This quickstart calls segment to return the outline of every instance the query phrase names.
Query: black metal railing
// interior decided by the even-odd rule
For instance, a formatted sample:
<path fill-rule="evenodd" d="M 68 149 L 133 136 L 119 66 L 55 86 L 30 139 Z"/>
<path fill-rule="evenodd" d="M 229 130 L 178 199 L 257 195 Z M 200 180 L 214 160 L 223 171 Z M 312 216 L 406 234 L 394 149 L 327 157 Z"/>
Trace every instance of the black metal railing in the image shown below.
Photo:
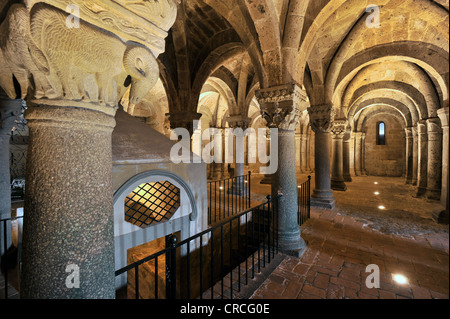
<path fill-rule="evenodd" d="M 208 221 L 209 225 L 213 225 L 237 214 L 251 207 L 251 172 L 247 172 L 249 174 L 230 178 L 212 181 L 209 181 L 207 185 L 208 197 Z"/>
<path fill-rule="evenodd" d="M 156 299 L 160 298 L 173 299 L 233 298 L 241 291 L 241 287 L 248 284 L 250 278 L 255 278 L 255 274 L 273 260 L 278 252 L 278 239 L 276 230 L 278 226 L 278 216 L 273 204 L 278 198 L 273 199 L 268 196 L 266 202 L 236 215 L 224 222 L 180 242 L 174 235 L 170 235 L 166 241 L 166 248 L 158 252 L 120 269 L 115 272 L 117 277 L 127 273 L 128 279 L 128 285 L 132 291 L 128 293 L 128 298 L 145 299 Z M 165 273 L 161 279 L 160 268 L 165 266 Z M 154 278 L 149 278 L 148 273 L 152 273 Z M 139 274 L 145 268 L 145 275 Z M 162 287 L 165 287 L 165 292 L 161 292 Z"/>
<path fill-rule="evenodd" d="M 310 217 L 310 202 L 311 198 L 310 194 L 311 184 L 311 176 L 308 176 L 308 177 L 307 181 L 303 182 L 302 184 L 298 185 L 297 196 L 297 202 L 298 200 L 297 208 L 298 222 L 300 226 L 307 221 Z"/>
<path fill-rule="evenodd" d="M 10 294 L 9 287 L 10 289 L 10 273 L 13 269 L 15 272 L 20 274 L 21 254 L 21 247 L 20 242 L 18 221 L 23 219 L 23 215 L 11 218 L 3 219 L 0 220 L 1 229 L 0 233 L 2 237 L 2 254 L 0 263 L 1 267 L 1 273 L 3 277 L 4 281 L 4 299 L 8 299 Z M 12 226 L 16 227 L 17 236 L 17 247 L 12 244 Z"/>

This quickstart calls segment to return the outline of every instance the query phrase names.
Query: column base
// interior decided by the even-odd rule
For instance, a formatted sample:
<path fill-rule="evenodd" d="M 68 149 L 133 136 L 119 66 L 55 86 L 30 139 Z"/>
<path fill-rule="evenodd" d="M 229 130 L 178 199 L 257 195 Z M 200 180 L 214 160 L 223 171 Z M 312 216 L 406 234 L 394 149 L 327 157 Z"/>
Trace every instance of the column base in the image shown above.
<path fill-rule="evenodd" d="M 307 247 L 306 243 L 301 236 L 300 231 L 297 233 L 288 235 L 284 234 L 278 234 L 279 241 L 278 244 L 278 248 L 280 252 L 290 256 L 294 256 L 295 257 L 300 258 L 306 249 Z"/>
<path fill-rule="evenodd" d="M 424 196 L 427 190 L 425 189 L 427 188 L 419 187 L 418 188 L 414 197 L 419 198 Z"/>
<path fill-rule="evenodd" d="M 342 181 L 331 180 L 331 189 L 337 191 L 346 191 L 347 189 L 347 187 L 344 181 L 340 180 Z"/>
<path fill-rule="evenodd" d="M 447 209 L 443 208 L 441 209 L 435 210 L 432 215 L 432 219 L 439 224 L 443 224 L 448 225 L 449 223 L 449 212 Z"/>
<path fill-rule="evenodd" d="M 425 193 L 425 197 L 429 200 L 431 200 L 440 201 L 441 195 L 441 191 L 436 189 L 427 189 Z"/>
<path fill-rule="evenodd" d="M 329 191 L 318 191 L 314 189 L 312 194 L 310 204 L 311 202 L 311 206 L 323 208 L 332 209 L 335 207 L 336 203 L 335 199 L 331 190 Z"/>
<path fill-rule="evenodd" d="M 344 175 L 344 182 L 352 182 L 352 179 L 351 175 Z"/>

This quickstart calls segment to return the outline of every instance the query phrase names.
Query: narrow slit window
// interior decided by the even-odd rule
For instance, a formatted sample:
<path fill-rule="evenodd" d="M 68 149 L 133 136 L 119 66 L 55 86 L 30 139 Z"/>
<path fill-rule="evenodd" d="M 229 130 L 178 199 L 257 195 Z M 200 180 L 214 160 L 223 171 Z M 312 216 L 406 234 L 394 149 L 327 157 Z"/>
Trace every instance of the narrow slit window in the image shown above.
<path fill-rule="evenodd" d="M 384 122 L 379 122 L 377 125 L 377 145 L 386 145 L 386 127 Z"/>

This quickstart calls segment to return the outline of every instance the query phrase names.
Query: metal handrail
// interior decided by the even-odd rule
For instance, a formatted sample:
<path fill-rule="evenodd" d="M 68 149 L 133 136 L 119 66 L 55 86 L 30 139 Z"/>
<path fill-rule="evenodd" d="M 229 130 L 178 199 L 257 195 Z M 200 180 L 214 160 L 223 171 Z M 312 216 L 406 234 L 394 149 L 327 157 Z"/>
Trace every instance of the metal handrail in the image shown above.
<path fill-rule="evenodd" d="M 251 207 L 251 173 L 249 170 L 248 174 L 234 177 L 217 180 L 208 181 L 207 188 L 209 201 L 208 202 L 208 221 L 209 225 L 219 223 L 227 218 L 243 211 Z"/>
<path fill-rule="evenodd" d="M 299 226 L 303 225 L 310 217 L 311 184 L 311 176 L 308 176 L 308 180 L 304 182 L 298 186 L 297 195 L 297 214 L 298 222 Z"/>
<path fill-rule="evenodd" d="M 176 297 L 176 275 L 177 271 L 176 254 L 176 249 L 181 247 L 187 245 L 187 291 L 187 298 L 190 299 L 190 244 L 194 240 L 200 240 L 200 246 L 199 250 L 200 254 L 200 298 L 203 298 L 203 271 L 202 256 L 204 247 L 202 242 L 204 235 L 211 234 L 211 261 L 210 265 L 211 269 L 210 287 L 211 291 L 211 300 L 214 296 L 213 287 L 215 283 L 213 277 L 214 270 L 213 249 L 214 245 L 213 238 L 214 231 L 220 230 L 221 240 L 221 262 L 220 266 L 222 275 L 221 294 L 223 299 L 223 278 L 225 278 L 223 260 L 223 230 L 225 225 L 230 224 L 230 265 L 232 265 L 232 241 L 233 243 L 232 231 L 233 221 L 237 220 L 238 226 L 238 248 L 240 250 L 241 220 L 245 215 L 246 255 L 246 283 L 248 283 L 248 263 L 249 252 L 248 234 L 249 236 L 248 225 L 249 221 L 248 216 L 249 213 L 257 213 L 258 233 L 255 240 L 255 220 L 252 220 L 252 246 L 256 242 L 258 246 L 257 252 L 258 256 L 258 271 L 260 271 L 262 262 L 264 268 L 266 264 L 265 251 L 267 245 L 268 253 L 268 264 L 274 258 L 275 252 L 278 253 L 278 239 L 275 231 L 276 227 L 275 225 L 266 233 L 266 216 L 262 216 L 262 225 L 261 222 L 261 212 L 268 212 L 268 216 L 267 226 L 271 227 L 271 217 L 273 225 L 277 223 L 276 212 L 271 203 L 278 200 L 280 196 L 273 199 L 268 195 L 267 201 L 233 216 L 228 220 L 203 231 L 180 242 L 171 241 L 169 247 L 115 271 L 115 275 L 118 276 L 131 270 L 135 270 L 135 298 L 139 299 L 139 267 L 145 263 L 150 261 L 155 260 L 155 268 L 158 266 L 157 258 L 161 256 L 165 255 L 169 258 L 166 264 L 166 277 L 167 283 L 166 298 L 171 299 Z M 155 298 L 158 298 L 158 276 L 156 268 L 155 271 Z M 251 255 L 253 264 L 252 273 L 252 279 L 255 275 L 255 258 L 254 251 Z M 238 261 L 239 270 L 238 282 L 239 290 L 241 286 L 241 281 L 240 262 Z M 261 260 L 260 249 L 263 248 L 263 260 Z M 261 239 L 261 224 L 263 227 L 263 234 Z M 230 272 L 230 281 L 232 282 L 232 272 Z M 231 289 L 230 296 L 232 298 L 233 291 Z"/>

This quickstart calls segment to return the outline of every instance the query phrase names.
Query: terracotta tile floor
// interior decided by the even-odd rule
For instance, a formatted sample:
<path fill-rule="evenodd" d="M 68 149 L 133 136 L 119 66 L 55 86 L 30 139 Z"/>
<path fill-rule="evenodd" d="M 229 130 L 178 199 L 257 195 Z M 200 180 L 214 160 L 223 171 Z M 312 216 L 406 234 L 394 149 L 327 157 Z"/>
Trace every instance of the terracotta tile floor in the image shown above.
<path fill-rule="evenodd" d="M 366 177 L 349 184 L 349 192 L 334 193 L 339 204 L 332 210 L 312 209 L 311 218 L 302 228 L 302 236 L 308 243 L 308 247 L 301 258 L 286 256 L 281 263 L 254 293 L 251 298 L 260 299 L 343 299 L 412 299 L 449 298 L 449 240 L 448 227 L 435 224 L 429 217 L 437 203 L 408 198 L 413 190 L 410 185 L 404 185 L 402 179 L 376 178 L 382 186 L 370 187 L 373 178 Z M 366 280 L 371 273 L 366 271 L 366 267 L 371 264 L 376 264 L 380 271 L 380 288 L 367 289 Z M 389 190 L 384 199 L 373 200 L 370 195 L 375 188 Z M 409 282 L 401 285 L 393 280 L 392 274 L 402 274 Z M 390 206 L 390 210 L 380 213 L 376 207 L 380 200 Z M 361 212 L 354 213 L 348 204 L 356 200 Z M 405 217 L 401 214 L 410 211 L 408 222 L 402 223 Z M 257 191 L 267 191 L 263 185 Z M 412 200 L 414 209 L 408 209 L 411 205 Z M 401 197 L 408 202 L 401 202 Z"/>

